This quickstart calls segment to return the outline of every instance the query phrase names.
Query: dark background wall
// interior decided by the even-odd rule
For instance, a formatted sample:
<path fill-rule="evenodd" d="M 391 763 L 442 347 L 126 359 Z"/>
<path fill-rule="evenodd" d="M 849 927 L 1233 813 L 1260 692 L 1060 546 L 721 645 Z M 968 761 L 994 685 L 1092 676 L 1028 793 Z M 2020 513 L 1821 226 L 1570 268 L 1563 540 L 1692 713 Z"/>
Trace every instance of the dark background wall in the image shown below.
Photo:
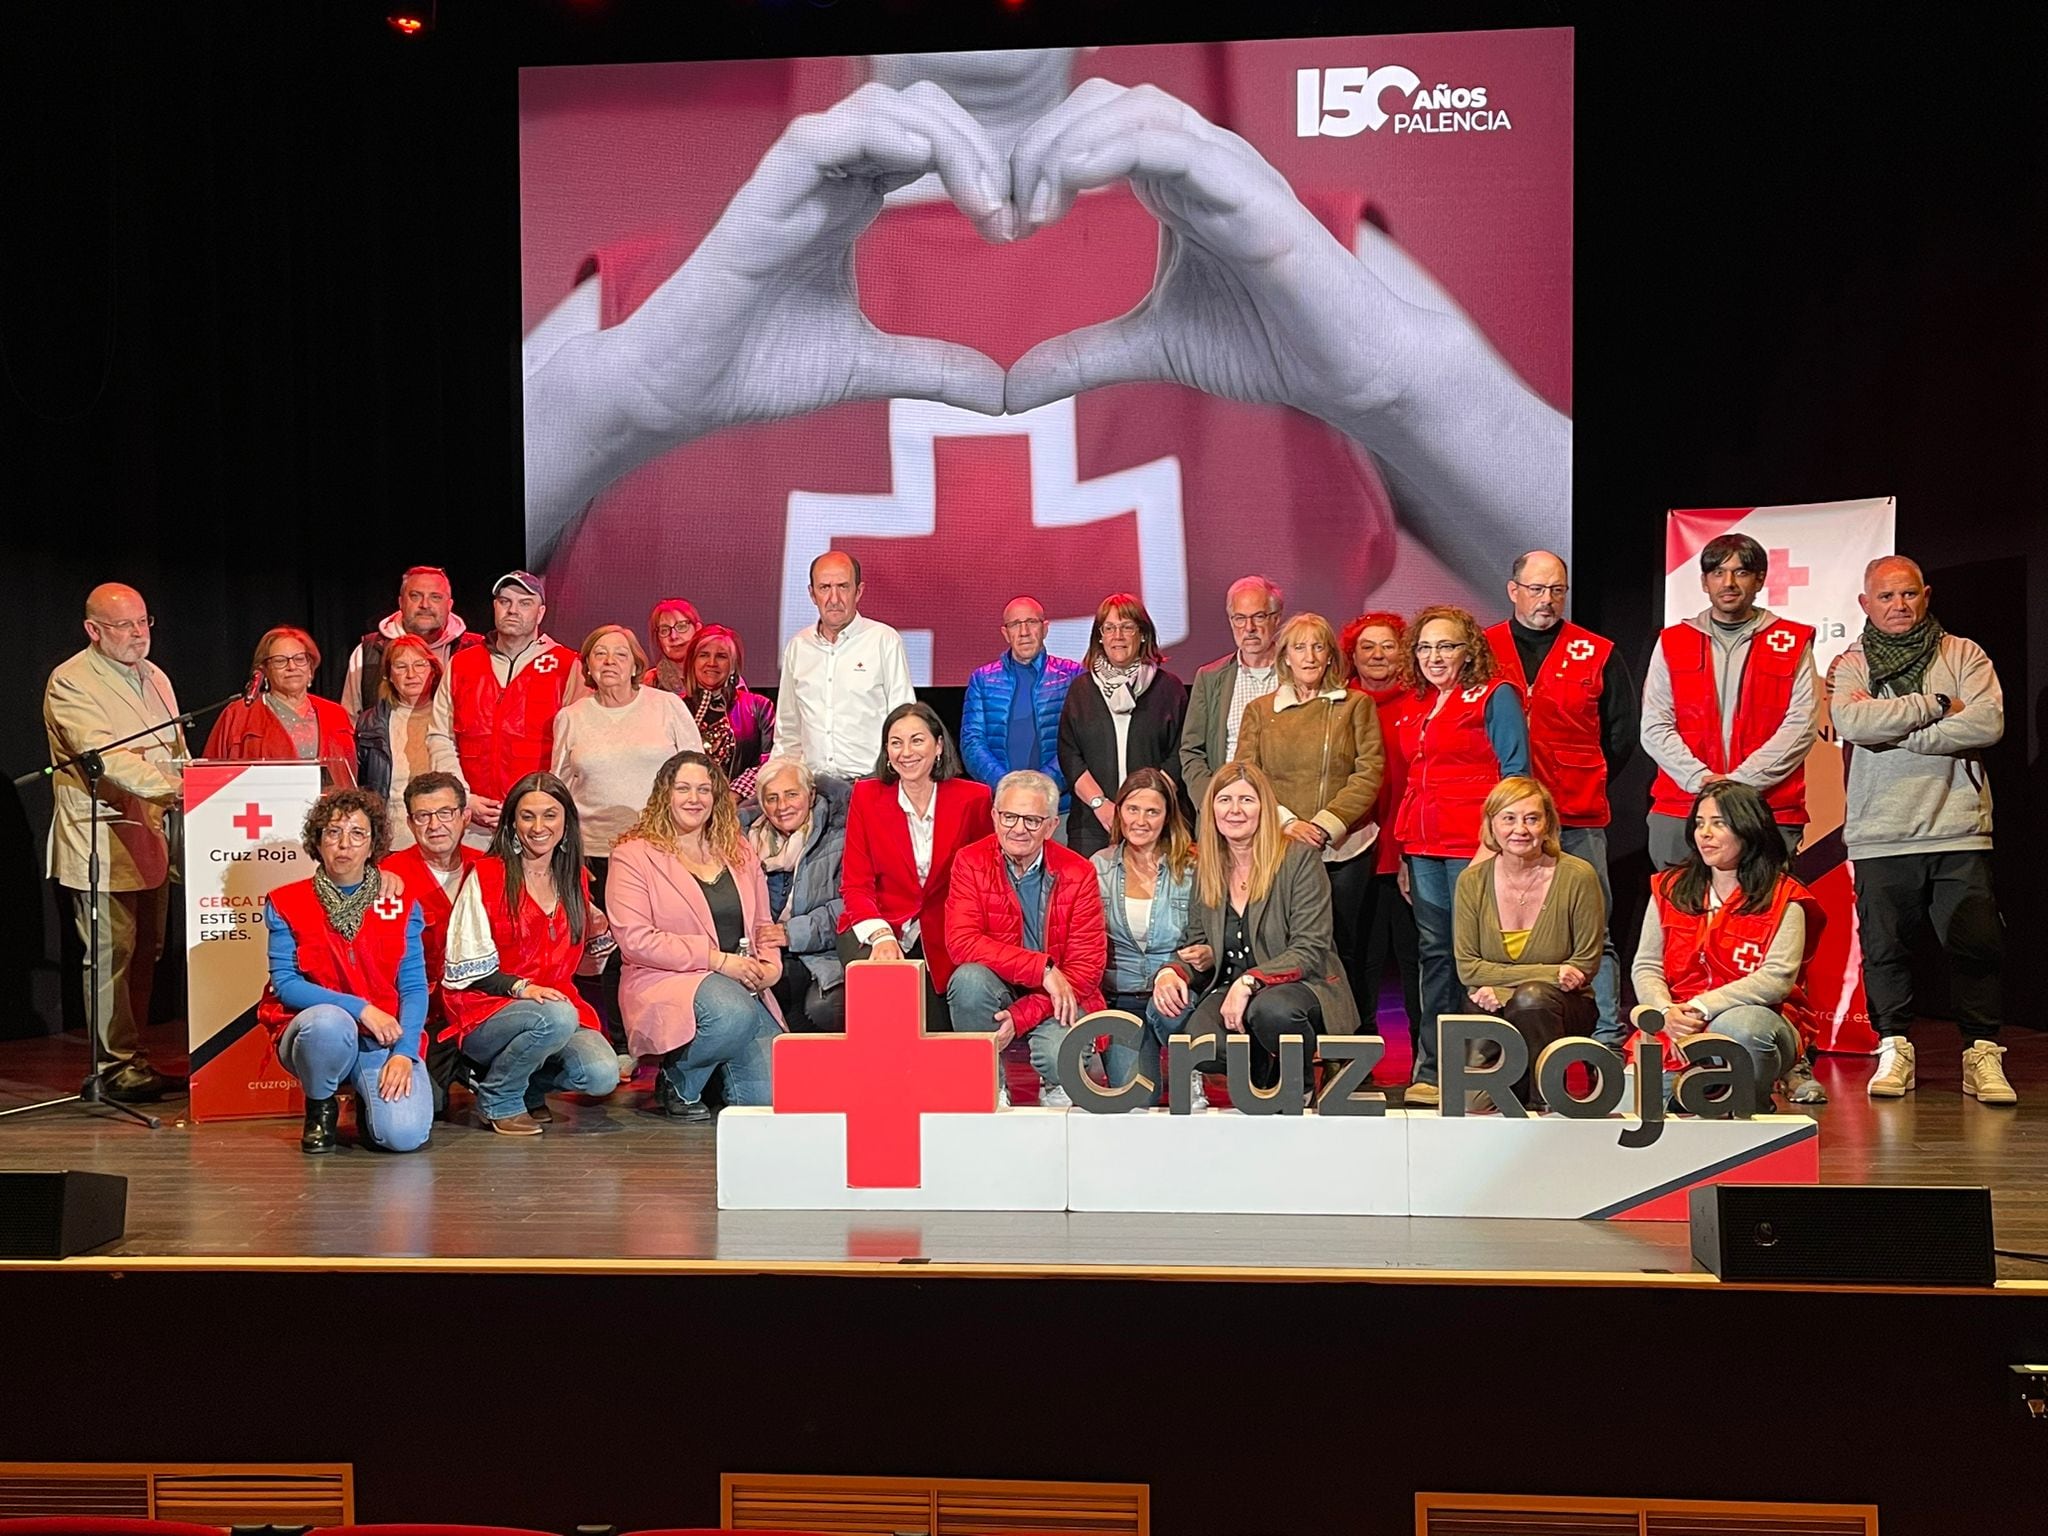
<path fill-rule="evenodd" d="M 1413 1531 L 1416 1491 L 1877 1503 L 1886 1536 L 2035 1529 L 2044 1429 L 2019 1415 L 2007 1366 L 2048 1349 L 2048 1298 L 2013 1294 L 1944 1296 L 1582 1288 L 655 1276 L 89 1274 L 0 1274 L 0 1316 L 156 1320 L 144 1374 L 199 1411 L 145 1413 L 80 1358 L 82 1336 L 51 1325 L 22 1329 L 6 1349 L 9 1398 L 34 1410 L 10 1415 L 4 1455 L 15 1460 L 352 1461 L 360 1520 L 487 1523 L 555 1530 L 601 1521 L 627 1530 L 716 1524 L 722 1471 L 1147 1482 L 1159 1536 L 1394 1536 Z"/>
<path fill-rule="evenodd" d="M 155 653 L 193 705 L 238 687 L 255 637 L 273 622 L 306 622 L 328 654 L 320 689 L 332 696 L 350 643 L 389 603 L 398 569 L 420 558 L 449 566 L 465 616 L 487 621 L 489 579 L 522 559 L 518 455 L 515 74 L 519 63 L 1569 24 L 1578 26 L 1577 613 L 1619 639 L 1641 671 L 1658 615 L 1663 509 L 1898 494 L 1902 546 L 1927 564 L 1946 623 L 1988 645 L 2007 687 L 2009 735 L 1990 763 L 2000 798 L 2002 893 L 2015 932 L 2048 917 L 2016 862 L 2048 829 L 2048 771 L 2037 724 L 2048 693 L 2048 627 L 2029 613 L 2048 571 L 2048 522 L 2037 505 L 2048 442 L 2048 157 L 2031 69 L 2048 26 L 2031 16 L 1811 15 L 1806 8 L 1660 7 L 1631 19 L 1564 3 L 1432 8 L 1271 1 L 1251 12 L 1111 0 L 877 0 L 571 4 L 566 0 L 444 0 L 436 33 L 407 42 L 364 0 L 240 8 L 104 2 L 19 8 L 0 58 L 0 467 L 7 577 L 24 652 L 0 677 L 0 767 L 19 774 L 44 760 L 38 696 L 47 668 L 79 646 L 83 593 L 103 578 L 140 585 L 161 617 Z M 0 807 L 0 945 L 0 1035 L 54 1025 L 56 926 L 37 864 L 46 790 Z M 1641 766 L 1622 783 L 1615 842 L 1624 890 L 1640 886 Z"/>

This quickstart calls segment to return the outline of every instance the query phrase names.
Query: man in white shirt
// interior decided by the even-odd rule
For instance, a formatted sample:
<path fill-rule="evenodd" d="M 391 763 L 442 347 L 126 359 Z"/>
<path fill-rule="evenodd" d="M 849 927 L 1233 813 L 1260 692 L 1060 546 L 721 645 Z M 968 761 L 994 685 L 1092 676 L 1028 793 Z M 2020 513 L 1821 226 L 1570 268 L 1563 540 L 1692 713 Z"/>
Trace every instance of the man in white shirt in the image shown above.
<path fill-rule="evenodd" d="M 782 652 L 773 755 L 799 758 L 817 777 L 848 781 L 872 773 L 882 746 L 882 724 L 891 709 L 915 699 L 905 647 L 896 629 L 858 613 L 864 588 L 857 560 L 833 550 L 811 562 L 809 591 L 820 618 L 790 638 Z"/>
<path fill-rule="evenodd" d="M 436 566 L 413 566 L 402 575 L 396 610 L 381 620 L 376 629 L 364 635 L 350 655 L 339 702 L 353 720 L 367 702 L 375 702 L 382 675 L 383 656 L 390 643 L 409 633 L 427 644 L 445 670 L 456 648 L 481 642 L 481 637 L 470 635 L 461 616 L 452 611 L 451 585 L 447 572 Z"/>

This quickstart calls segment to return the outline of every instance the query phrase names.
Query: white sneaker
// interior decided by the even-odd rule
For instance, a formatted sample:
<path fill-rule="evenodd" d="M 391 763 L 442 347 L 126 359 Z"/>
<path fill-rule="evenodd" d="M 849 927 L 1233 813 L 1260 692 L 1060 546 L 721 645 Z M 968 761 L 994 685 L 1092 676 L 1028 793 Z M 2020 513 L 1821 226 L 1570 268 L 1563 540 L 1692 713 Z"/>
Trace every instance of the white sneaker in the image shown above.
<path fill-rule="evenodd" d="M 1916 1087 L 1916 1063 L 1915 1048 L 1905 1036 L 1889 1035 L 1882 1038 L 1876 1071 L 1867 1085 L 1867 1094 L 1871 1097 L 1899 1098 Z"/>
<path fill-rule="evenodd" d="M 1056 1084 L 1043 1087 L 1039 1103 L 1042 1108 L 1069 1109 L 1073 1108 L 1073 1101 L 1063 1086 Z"/>
<path fill-rule="evenodd" d="M 1006 1082 L 999 1082 L 998 1089 L 998 1109 L 1008 1109 L 1012 1107 Z"/>
<path fill-rule="evenodd" d="M 1439 1107 L 1441 1098 L 1438 1084 L 1417 1081 L 1409 1084 L 1404 1094 L 1403 1108 Z"/>
<path fill-rule="evenodd" d="M 1981 1103 L 2007 1105 L 2016 1104 L 2017 1096 L 2005 1074 L 2000 1059 L 2007 1049 L 1989 1040 L 1980 1040 L 1963 1052 L 1963 1091 Z"/>
<path fill-rule="evenodd" d="M 1202 1112 L 1208 1110 L 1211 1106 L 1206 1094 L 1204 1075 L 1198 1071 L 1192 1071 L 1189 1101 L 1191 1112 Z"/>

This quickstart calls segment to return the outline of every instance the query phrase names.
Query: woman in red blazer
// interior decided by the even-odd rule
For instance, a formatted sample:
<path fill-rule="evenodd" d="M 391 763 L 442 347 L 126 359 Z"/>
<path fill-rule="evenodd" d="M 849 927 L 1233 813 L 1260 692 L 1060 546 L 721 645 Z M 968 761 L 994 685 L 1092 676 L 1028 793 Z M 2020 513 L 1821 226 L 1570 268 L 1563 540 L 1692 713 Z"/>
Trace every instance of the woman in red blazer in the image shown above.
<path fill-rule="evenodd" d="M 353 720 L 339 704 L 312 696 L 309 690 L 321 659 L 319 648 L 306 630 L 284 625 L 267 631 L 257 643 L 252 668 L 263 684 L 254 701 L 230 703 L 217 718 L 206 744 L 204 756 L 220 760 L 318 760 L 324 772 L 323 789 L 355 786 L 357 749 Z"/>
<path fill-rule="evenodd" d="M 921 958 L 927 963 L 926 1027 L 933 1030 L 951 1030 L 944 988 L 953 968 L 945 939 L 945 906 L 955 852 L 993 831 L 991 790 L 965 777 L 958 752 L 933 709 L 915 701 L 897 707 L 884 721 L 882 749 L 875 774 L 852 785 L 842 867 L 844 909 L 838 921 L 840 954 L 844 960 Z"/>

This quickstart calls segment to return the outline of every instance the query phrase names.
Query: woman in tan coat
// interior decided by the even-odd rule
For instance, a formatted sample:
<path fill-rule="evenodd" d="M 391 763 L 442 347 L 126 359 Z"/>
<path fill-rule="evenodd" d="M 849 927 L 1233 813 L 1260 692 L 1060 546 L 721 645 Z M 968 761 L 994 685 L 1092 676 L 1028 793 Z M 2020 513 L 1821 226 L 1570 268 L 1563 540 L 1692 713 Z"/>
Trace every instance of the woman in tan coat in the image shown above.
<path fill-rule="evenodd" d="M 1539 1052 L 1558 1038 L 1591 1032 L 1599 1013 L 1590 986 L 1603 952 L 1607 917 L 1597 872 L 1589 863 L 1560 851 L 1557 812 L 1548 792 L 1533 778 L 1512 775 L 1495 786 L 1484 806 L 1480 840 L 1493 857 L 1476 859 L 1457 880 L 1454 910 L 1454 954 L 1459 980 L 1474 1006 L 1507 1019 L 1527 1045 L 1529 1067 L 1513 1087 L 1518 1100 L 1531 1104 L 1533 1071 Z"/>
<path fill-rule="evenodd" d="M 1331 885 L 1332 945 L 1344 968 L 1353 995 L 1363 1006 L 1377 995 L 1377 978 L 1365 976 L 1362 919 L 1376 862 L 1371 853 L 1378 831 L 1373 814 L 1383 777 L 1384 751 L 1376 706 L 1368 694 L 1346 687 L 1350 668 L 1331 625 L 1317 613 L 1301 613 L 1288 621 L 1277 639 L 1279 685 L 1275 691 L 1246 705 L 1235 758 L 1262 769 L 1278 798 L 1282 835 L 1318 851 Z"/>

